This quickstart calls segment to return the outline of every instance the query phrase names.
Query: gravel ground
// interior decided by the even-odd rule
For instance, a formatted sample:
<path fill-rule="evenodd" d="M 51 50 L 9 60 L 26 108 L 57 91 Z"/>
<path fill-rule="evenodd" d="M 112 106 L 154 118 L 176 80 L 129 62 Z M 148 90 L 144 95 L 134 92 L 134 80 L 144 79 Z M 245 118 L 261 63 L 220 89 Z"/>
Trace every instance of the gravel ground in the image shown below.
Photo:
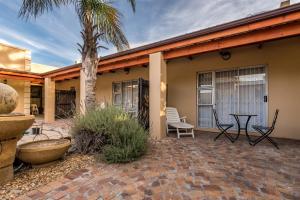
<path fill-rule="evenodd" d="M 13 199 L 38 187 L 46 184 L 75 170 L 85 168 L 89 166 L 94 162 L 94 158 L 91 156 L 74 154 L 76 155 L 67 156 L 64 160 L 59 161 L 59 162 L 47 167 L 42 168 L 28 169 L 15 174 L 15 179 L 0 187 L 0 199 L 3 200 Z"/>

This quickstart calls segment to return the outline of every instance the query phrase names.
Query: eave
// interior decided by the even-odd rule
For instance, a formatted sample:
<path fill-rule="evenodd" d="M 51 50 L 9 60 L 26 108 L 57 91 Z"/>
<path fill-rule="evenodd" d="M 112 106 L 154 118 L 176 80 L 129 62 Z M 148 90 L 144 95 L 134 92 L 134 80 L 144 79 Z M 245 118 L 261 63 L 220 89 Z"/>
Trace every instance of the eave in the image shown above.
<path fill-rule="evenodd" d="M 29 81 L 33 83 L 40 84 L 44 82 L 44 78 L 42 75 L 34 73 L 23 71 L 7 69 L 8 68 L 0 68 L 0 78 L 3 79 L 9 79 L 18 80 Z"/>
<path fill-rule="evenodd" d="M 155 43 L 107 56 L 101 58 L 99 62 L 98 71 L 99 73 L 103 73 L 119 69 L 135 67 L 147 64 L 149 63 L 149 55 L 156 52 L 163 52 L 165 61 L 182 57 L 191 56 L 198 54 L 221 50 L 227 48 L 231 48 L 285 38 L 300 35 L 300 27 L 299 23 L 300 19 L 300 4 L 296 4 L 286 8 L 282 8 L 232 22 L 209 28 Z M 59 81 L 67 79 L 79 77 L 80 75 L 80 64 L 79 64 L 47 73 L 44 77 L 50 77 Z"/>
<path fill-rule="evenodd" d="M 248 45 L 286 38 L 300 35 L 300 3 L 291 6 L 270 11 L 231 22 L 191 33 L 172 38 L 129 50 L 107 56 L 101 57 L 97 71 L 100 73 L 104 73 L 120 69 L 136 67 L 149 64 L 149 55 L 156 52 L 163 52 L 164 58 L 166 61 L 173 59 L 184 57 L 188 57 L 199 54 Z M 77 64 L 62 68 L 39 75 L 43 78 L 51 78 L 56 81 L 66 80 L 80 77 L 80 70 L 81 64 Z"/>

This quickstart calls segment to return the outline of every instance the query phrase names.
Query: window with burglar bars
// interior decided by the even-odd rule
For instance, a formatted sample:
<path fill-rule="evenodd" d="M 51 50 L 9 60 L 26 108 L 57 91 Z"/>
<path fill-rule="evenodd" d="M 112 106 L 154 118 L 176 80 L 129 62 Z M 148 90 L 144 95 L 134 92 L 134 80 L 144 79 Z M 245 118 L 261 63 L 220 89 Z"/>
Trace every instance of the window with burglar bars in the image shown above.
<path fill-rule="evenodd" d="M 112 84 L 113 92 L 113 105 L 116 106 L 123 108 L 126 112 L 131 113 L 135 116 L 137 115 L 138 111 L 138 103 L 139 93 L 138 84 L 138 80 L 132 80 L 130 81 L 116 82 Z"/>

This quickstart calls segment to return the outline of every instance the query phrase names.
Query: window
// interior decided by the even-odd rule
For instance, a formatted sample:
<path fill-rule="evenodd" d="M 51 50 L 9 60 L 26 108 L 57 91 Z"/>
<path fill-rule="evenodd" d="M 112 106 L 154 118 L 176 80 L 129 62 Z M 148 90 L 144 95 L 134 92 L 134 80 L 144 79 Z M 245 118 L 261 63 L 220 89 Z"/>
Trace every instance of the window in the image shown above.
<path fill-rule="evenodd" d="M 220 121 L 228 123 L 231 122 L 235 124 L 234 119 L 228 114 L 233 113 L 246 113 L 257 114 L 258 116 L 252 119 L 258 124 L 265 125 L 267 120 L 267 104 L 264 100 L 267 94 L 266 85 L 266 70 L 264 66 L 253 66 L 255 67 L 239 68 L 223 71 L 217 71 L 198 74 L 198 127 L 203 128 L 214 128 L 214 120 L 212 112 L 212 108 L 216 108 Z M 245 119 L 241 119 L 241 123 L 243 124 Z"/>
<path fill-rule="evenodd" d="M 122 84 L 120 83 L 113 83 L 113 104 L 116 106 L 122 106 Z"/>
<path fill-rule="evenodd" d="M 213 126 L 212 122 L 213 122 L 212 118 L 213 100 L 213 76 L 211 72 L 207 73 L 203 73 L 199 74 L 198 85 L 198 109 L 199 113 L 198 118 L 198 122 L 199 126 L 204 128 L 208 128 Z"/>
<path fill-rule="evenodd" d="M 115 83 L 113 83 L 113 105 L 118 106 L 122 108 L 127 112 L 132 113 L 135 115 L 137 115 L 138 111 L 138 81 L 136 80 L 130 80 L 132 81 L 127 81 Z"/>

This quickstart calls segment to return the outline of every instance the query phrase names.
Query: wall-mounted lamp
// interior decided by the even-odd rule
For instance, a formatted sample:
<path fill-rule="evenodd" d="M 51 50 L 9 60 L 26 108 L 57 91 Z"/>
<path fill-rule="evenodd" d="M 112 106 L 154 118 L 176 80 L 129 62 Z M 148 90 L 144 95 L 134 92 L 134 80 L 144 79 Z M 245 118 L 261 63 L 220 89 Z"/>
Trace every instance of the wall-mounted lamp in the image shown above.
<path fill-rule="evenodd" d="M 3 83 L 6 84 L 7 84 L 7 79 L 3 80 Z"/>
<path fill-rule="evenodd" d="M 258 44 L 257 47 L 258 49 L 262 49 L 263 48 L 263 44 Z"/>
<path fill-rule="evenodd" d="M 188 56 L 188 58 L 191 62 L 194 58 L 193 56 Z"/>
<path fill-rule="evenodd" d="M 227 60 L 226 61 L 230 59 L 231 57 L 231 53 L 228 51 L 222 51 L 219 53 L 223 60 Z"/>
<path fill-rule="evenodd" d="M 131 73 L 130 72 L 130 68 L 124 68 L 124 72 L 127 74 Z"/>

